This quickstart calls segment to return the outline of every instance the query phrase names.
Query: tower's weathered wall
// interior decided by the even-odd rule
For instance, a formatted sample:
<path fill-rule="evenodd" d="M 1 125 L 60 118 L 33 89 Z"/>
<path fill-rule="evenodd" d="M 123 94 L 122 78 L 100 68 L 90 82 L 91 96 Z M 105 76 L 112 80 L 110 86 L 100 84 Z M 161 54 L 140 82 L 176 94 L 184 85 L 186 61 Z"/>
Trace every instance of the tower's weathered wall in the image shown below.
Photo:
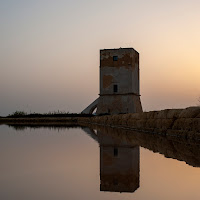
<path fill-rule="evenodd" d="M 140 100 L 140 97 L 132 94 L 126 95 L 110 95 L 100 96 L 98 105 L 97 106 L 97 114 L 104 113 L 116 114 L 123 113 L 138 113 L 142 112 L 142 108 Z"/>
<path fill-rule="evenodd" d="M 104 95 L 105 94 L 117 94 L 113 92 L 113 85 L 116 84 L 118 85 L 118 94 L 121 94 L 134 93 L 139 95 L 139 53 L 133 49 L 132 48 L 124 49 L 120 48 L 122 49 L 100 50 L 100 94 Z M 117 60 L 113 60 L 113 56 L 118 56 Z"/>
<path fill-rule="evenodd" d="M 100 96 L 99 101 L 97 107 L 97 114 L 106 113 L 114 114 L 121 113 L 127 113 L 142 112 L 142 108 L 140 100 L 139 79 L 139 53 L 132 48 L 121 48 L 119 49 L 110 49 L 100 50 Z"/>

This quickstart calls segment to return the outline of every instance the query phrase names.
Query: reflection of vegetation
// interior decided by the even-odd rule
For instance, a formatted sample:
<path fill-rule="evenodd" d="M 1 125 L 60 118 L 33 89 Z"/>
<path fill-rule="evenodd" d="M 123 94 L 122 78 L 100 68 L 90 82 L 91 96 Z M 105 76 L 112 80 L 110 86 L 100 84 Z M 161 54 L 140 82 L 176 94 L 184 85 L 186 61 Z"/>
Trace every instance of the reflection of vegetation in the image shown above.
<path fill-rule="evenodd" d="M 26 129 L 27 127 L 26 126 L 18 125 L 13 125 L 15 126 L 9 125 L 9 127 L 13 127 L 14 129 L 18 131 L 22 131 Z"/>
<path fill-rule="evenodd" d="M 13 124 L 9 124 L 8 126 L 13 128 L 17 131 L 23 131 L 27 129 L 27 128 L 34 129 L 38 129 L 45 128 L 51 130 L 59 130 L 57 131 L 62 130 L 76 128 L 76 129 L 79 128 L 83 127 L 75 124 L 70 123 L 72 124 L 64 124 L 66 125 L 58 124 L 52 125 L 46 124 L 40 125 L 34 124 L 36 125 L 32 124 L 27 124 L 21 125 Z"/>

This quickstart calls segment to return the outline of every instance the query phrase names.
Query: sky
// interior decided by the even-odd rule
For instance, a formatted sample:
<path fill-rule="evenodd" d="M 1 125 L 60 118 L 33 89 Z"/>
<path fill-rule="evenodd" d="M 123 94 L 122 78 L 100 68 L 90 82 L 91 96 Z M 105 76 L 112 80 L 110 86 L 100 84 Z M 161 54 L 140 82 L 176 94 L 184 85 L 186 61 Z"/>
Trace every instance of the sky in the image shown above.
<path fill-rule="evenodd" d="M 0 101 L 0 116 L 5 116 L 17 110 L 28 112 L 47 112 L 51 111 L 80 112 L 99 96 L 99 50 L 109 48 L 132 47 L 140 53 L 140 82 L 141 100 L 144 111 L 157 110 L 173 108 L 183 108 L 197 105 L 200 94 L 200 58 L 199 54 L 200 50 L 200 0 L 194 0 L 122 0 L 82 0 L 0 0 Z"/>

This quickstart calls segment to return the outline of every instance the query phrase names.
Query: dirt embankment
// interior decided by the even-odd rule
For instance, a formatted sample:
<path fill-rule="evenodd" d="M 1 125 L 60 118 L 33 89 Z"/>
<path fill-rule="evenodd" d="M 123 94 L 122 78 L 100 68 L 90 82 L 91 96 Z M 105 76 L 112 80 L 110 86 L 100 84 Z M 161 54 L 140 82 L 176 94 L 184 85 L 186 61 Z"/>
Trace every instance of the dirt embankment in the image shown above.
<path fill-rule="evenodd" d="M 106 126 L 117 127 L 130 128 L 136 130 L 153 133 L 166 135 L 177 136 L 188 138 L 196 139 L 200 140 L 200 107 L 191 107 L 184 109 L 170 109 L 159 111 L 144 112 L 142 113 L 126 114 L 102 116 L 98 116 L 90 118 L 78 118 L 78 123 L 91 124 L 97 124 Z"/>
<path fill-rule="evenodd" d="M 113 127 L 118 127 L 129 128 L 134 130 L 152 133 L 165 135 L 176 136 L 185 138 L 189 138 L 197 140 L 200 140 L 200 107 L 190 107 L 185 109 L 170 109 L 158 111 L 145 112 L 141 113 L 125 114 L 112 115 L 89 117 L 59 117 L 25 118 L 0 118 L 0 124 L 4 124 L 13 125 L 15 124 L 20 125 L 52 125 L 80 125 L 95 124 Z"/>
<path fill-rule="evenodd" d="M 33 118 L 0 118 L 0 124 L 15 125 L 22 125 L 26 126 L 30 125 L 45 126 L 52 126 L 57 125 L 55 126 L 62 125 L 60 126 L 69 125 L 77 125 L 77 118 L 75 117 L 38 117 L 40 118 L 35 117 Z"/>

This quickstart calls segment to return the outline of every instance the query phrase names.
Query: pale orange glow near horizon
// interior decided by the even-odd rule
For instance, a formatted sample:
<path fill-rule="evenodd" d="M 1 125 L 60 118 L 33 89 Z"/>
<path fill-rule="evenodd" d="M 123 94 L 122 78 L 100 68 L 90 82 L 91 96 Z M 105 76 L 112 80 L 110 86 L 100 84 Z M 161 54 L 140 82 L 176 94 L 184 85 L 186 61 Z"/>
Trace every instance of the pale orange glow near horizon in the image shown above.
<path fill-rule="evenodd" d="M 17 110 L 23 110 L 27 112 L 44 112 L 60 110 L 72 112 L 80 112 L 95 99 L 99 96 L 99 50 L 106 48 L 133 47 L 140 53 L 140 88 L 143 107 L 145 111 L 169 108 L 182 108 L 197 105 L 200 94 L 200 58 L 199 54 L 200 50 L 200 15 L 199 10 L 200 2 L 196 0 L 187 1 L 183 0 L 170 0 L 166 2 L 155 0 L 147 1 L 143 0 L 107 1 L 60 1 L 56 2 L 48 1 L 14 1 L 0 1 L 0 19 L 1 31 L 0 64 L 1 70 L 0 89 L 1 93 L 0 116 L 6 115 Z"/>

